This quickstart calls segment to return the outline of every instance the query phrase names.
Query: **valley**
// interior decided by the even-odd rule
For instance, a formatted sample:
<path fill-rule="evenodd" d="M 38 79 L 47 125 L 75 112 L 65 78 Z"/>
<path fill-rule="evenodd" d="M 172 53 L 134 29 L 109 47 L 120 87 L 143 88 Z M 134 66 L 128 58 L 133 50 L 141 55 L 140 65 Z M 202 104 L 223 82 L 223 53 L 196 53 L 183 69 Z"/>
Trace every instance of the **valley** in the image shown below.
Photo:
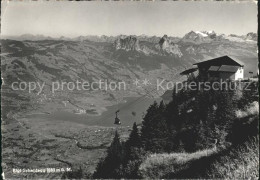
<path fill-rule="evenodd" d="M 42 37 L 38 38 L 25 36 L 16 38 L 1 39 L 1 69 L 3 82 L 1 95 L 2 101 L 1 106 L 3 114 L 2 128 L 3 144 L 3 167 L 6 171 L 5 177 L 21 177 L 21 174 L 12 174 L 12 168 L 26 168 L 35 167 L 39 168 L 81 166 L 90 173 L 94 171 L 99 159 L 105 155 L 116 129 L 123 141 L 127 139 L 134 121 L 140 125 L 148 107 L 155 101 L 159 102 L 164 91 L 156 91 L 154 83 L 158 78 L 176 82 L 186 80 L 178 74 L 196 63 L 210 58 L 227 55 L 245 64 L 245 77 L 249 77 L 251 70 L 255 75 L 258 67 L 257 54 L 257 44 L 254 34 L 248 34 L 242 37 L 238 36 L 230 36 L 214 34 L 214 32 L 205 33 L 192 31 L 181 38 L 164 35 L 163 37 L 149 36 L 118 36 L 114 37 L 102 36 L 83 36 L 71 39 Z M 75 91 L 65 90 L 52 93 L 51 88 L 52 82 L 74 82 L 78 80 L 91 82 L 101 80 L 112 81 L 124 81 L 129 85 L 127 90 L 115 91 L 110 90 L 106 91 L 102 90 Z M 11 88 L 12 82 L 38 82 L 47 84 L 39 95 L 39 88 L 30 93 L 26 91 L 15 91 Z M 147 79 L 152 83 L 147 85 L 141 84 L 137 87 L 133 83 L 135 79 L 142 80 Z M 61 173 L 55 174 L 42 174 L 41 178 L 59 178 Z M 115 113 L 119 109 L 118 115 L 122 124 L 118 126 L 114 125 Z M 23 174 L 23 177 L 29 177 L 33 178 L 33 174 Z"/>

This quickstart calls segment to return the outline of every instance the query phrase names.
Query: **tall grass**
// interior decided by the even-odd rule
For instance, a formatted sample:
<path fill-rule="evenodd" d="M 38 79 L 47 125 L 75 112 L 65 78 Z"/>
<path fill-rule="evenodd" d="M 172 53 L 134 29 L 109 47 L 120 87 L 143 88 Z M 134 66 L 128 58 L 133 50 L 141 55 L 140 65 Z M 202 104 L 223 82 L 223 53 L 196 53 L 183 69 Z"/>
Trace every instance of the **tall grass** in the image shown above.
<path fill-rule="evenodd" d="M 238 179 L 258 179 L 259 175 L 259 142 L 257 138 L 254 138 L 249 141 L 245 143 L 242 145 L 234 147 L 226 154 L 222 156 L 217 157 L 210 167 L 207 171 L 207 177 L 212 178 Z"/>
<path fill-rule="evenodd" d="M 153 178 L 151 179 L 160 178 L 210 178 L 233 179 L 258 179 L 259 175 L 258 168 L 259 170 L 259 159 L 258 138 L 254 138 L 241 145 L 237 146 L 233 146 L 227 149 L 220 151 L 216 151 L 214 148 L 193 153 L 181 153 L 159 154 L 153 154 L 147 157 L 147 159 L 140 165 L 139 170 L 140 175 L 144 178 Z"/>
<path fill-rule="evenodd" d="M 166 174 L 177 173 L 182 170 L 188 168 L 188 166 L 189 162 L 194 161 L 203 157 L 206 157 L 211 155 L 217 152 L 215 148 L 211 148 L 213 149 L 207 149 L 200 151 L 199 151 L 192 153 L 172 153 L 166 154 L 168 153 L 156 154 L 152 154 L 149 156 L 147 158 L 140 166 L 139 168 L 139 172 L 143 178 L 161 178 L 165 176 Z"/>

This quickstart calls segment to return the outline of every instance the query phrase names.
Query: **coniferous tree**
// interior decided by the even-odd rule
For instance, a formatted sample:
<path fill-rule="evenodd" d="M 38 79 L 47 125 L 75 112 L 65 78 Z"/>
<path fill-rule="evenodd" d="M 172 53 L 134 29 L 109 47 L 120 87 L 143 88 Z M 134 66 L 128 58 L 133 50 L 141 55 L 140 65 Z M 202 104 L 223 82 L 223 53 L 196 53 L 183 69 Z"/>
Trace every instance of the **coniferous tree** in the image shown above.
<path fill-rule="evenodd" d="M 159 106 L 158 106 L 157 102 L 154 102 L 154 104 L 150 106 L 143 120 L 143 122 L 141 132 L 141 137 L 144 147 L 147 151 L 157 152 L 161 152 L 166 146 L 166 141 L 168 133 L 168 131 L 167 122 L 164 114 L 165 110 L 165 106 L 163 102 L 161 102 Z"/>
<path fill-rule="evenodd" d="M 207 91 L 200 91 L 196 93 L 195 100 L 192 105 L 192 108 L 195 113 L 193 117 L 191 118 L 193 118 L 192 122 L 197 124 L 201 122 L 205 122 L 207 119 L 209 107 L 209 95 Z"/>
<path fill-rule="evenodd" d="M 143 119 L 141 133 L 141 138 L 142 142 L 146 149 L 148 148 L 146 147 L 150 145 L 149 144 L 150 138 L 152 138 L 152 134 L 155 128 L 153 122 L 154 124 L 154 118 L 157 116 L 158 112 L 158 105 L 156 101 L 147 109 L 147 112 L 144 118 Z"/>
<path fill-rule="evenodd" d="M 103 159 L 101 160 L 97 166 L 96 170 L 93 175 L 93 178 L 108 178 L 106 179 L 113 178 L 121 178 L 122 175 L 120 165 L 122 164 L 123 154 L 123 150 L 119 135 L 117 131 L 116 132 L 114 138 L 110 146 L 107 151 L 107 156 Z"/>
<path fill-rule="evenodd" d="M 142 146 L 140 136 L 138 128 L 136 124 L 136 121 L 133 125 L 133 127 L 131 133 L 130 132 L 129 138 L 126 143 L 126 147 L 128 148 L 129 147 L 138 147 L 138 148 Z"/>
<path fill-rule="evenodd" d="M 195 145 L 194 150 L 200 150 L 204 149 L 208 147 L 208 142 L 209 140 L 207 134 L 207 129 L 208 131 L 206 124 L 205 126 L 205 122 L 200 121 L 200 123 L 196 125 L 195 130 L 195 138 L 194 136 L 195 141 Z"/>
<path fill-rule="evenodd" d="M 128 139 L 125 144 L 124 148 L 125 148 L 124 152 L 125 152 L 123 161 L 122 172 L 122 177 L 127 178 L 133 179 L 142 178 L 138 175 L 138 171 L 139 167 L 143 160 L 145 153 L 145 152 L 142 147 L 142 144 L 138 128 L 135 122 L 133 125 L 133 127 Z"/>
<path fill-rule="evenodd" d="M 214 132 L 216 139 L 218 139 L 219 142 L 222 143 L 226 141 L 226 137 L 230 130 L 233 122 L 236 117 L 235 110 L 235 104 L 233 101 L 234 92 L 226 91 L 228 90 L 222 90 L 224 91 L 219 91 L 217 95 L 216 112 L 216 117 L 214 123 Z"/>
<path fill-rule="evenodd" d="M 249 104 L 255 101 L 259 101 L 258 96 L 259 98 L 259 94 L 258 87 L 259 87 L 258 82 L 246 82 L 246 84 L 242 91 L 242 96 L 240 100 L 239 101 L 238 105 L 239 109 L 243 109 Z M 247 84 L 248 83 L 250 84 Z"/>
<path fill-rule="evenodd" d="M 133 125 L 133 127 L 128 139 L 125 144 L 125 162 L 126 162 L 130 160 L 138 159 L 138 155 L 135 153 L 136 149 L 141 148 L 142 146 L 141 138 L 139 132 L 138 128 L 135 122 Z"/>
<path fill-rule="evenodd" d="M 181 121 L 180 123 L 179 112 L 179 107 L 180 103 L 179 102 L 179 98 L 175 90 L 173 90 L 172 99 L 172 101 L 166 106 L 165 111 L 165 115 L 167 119 L 167 124 L 170 132 L 171 131 L 176 131 L 176 130 L 180 125 Z"/>

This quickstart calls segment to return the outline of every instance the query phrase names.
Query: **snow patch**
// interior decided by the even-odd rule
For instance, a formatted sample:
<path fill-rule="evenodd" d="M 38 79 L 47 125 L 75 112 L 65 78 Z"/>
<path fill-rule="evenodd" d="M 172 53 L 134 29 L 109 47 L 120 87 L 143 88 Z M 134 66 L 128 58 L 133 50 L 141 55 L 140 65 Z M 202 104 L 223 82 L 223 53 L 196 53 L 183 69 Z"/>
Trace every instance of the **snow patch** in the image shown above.
<path fill-rule="evenodd" d="M 197 31 L 194 33 L 202 35 L 203 37 L 207 37 L 208 35 L 202 32 L 198 31 Z"/>

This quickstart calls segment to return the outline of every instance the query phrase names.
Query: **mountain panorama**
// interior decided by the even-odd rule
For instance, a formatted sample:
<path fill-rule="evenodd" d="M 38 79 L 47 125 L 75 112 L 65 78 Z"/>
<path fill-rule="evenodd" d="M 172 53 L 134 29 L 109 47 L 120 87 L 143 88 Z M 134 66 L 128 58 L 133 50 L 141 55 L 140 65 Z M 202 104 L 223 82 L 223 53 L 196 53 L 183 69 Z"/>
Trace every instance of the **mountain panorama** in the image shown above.
<path fill-rule="evenodd" d="M 247 138 L 255 135 L 258 119 L 258 94 L 256 82 L 252 82 L 253 91 L 245 92 L 242 98 L 230 97 L 226 94 L 218 93 L 207 99 L 211 95 L 188 92 L 179 93 L 174 96 L 173 91 L 168 92 L 165 85 L 169 82 L 184 82 L 188 79 L 180 73 L 193 67 L 193 65 L 202 61 L 223 57 L 239 62 L 243 68 L 245 81 L 257 74 L 258 67 L 257 40 L 257 34 L 249 33 L 241 36 L 220 34 L 213 31 L 191 31 L 182 37 L 134 35 L 102 36 L 81 36 L 74 38 L 61 37 L 57 38 L 28 34 L 15 37 L 1 37 L 1 61 L 2 83 L 1 100 L 2 106 L 3 166 L 5 178 L 48 178 L 59 179 L 63 177 L 67 179 L 103 179 L 138 178 L 145 179 L 216 178 L 241 179 L 243 170 L 247 168 L 241 165 L 251 164 L 251 157 L 257 157 L 253 141 L 248 155 L 242 150 L 246 147 L 235 148 L 229 144 L 239 144 L 238 139 L 244 142 Z M 76 83 L 78 81 L 96 82 L 100 80 L 108 82 L 124 82 L 128 85 L 126 90 L 69 90 L 68 82 Z M 59 173 L 16 173 L 13 168 L 29 170 L 33 168 L 46 169 L 51 167 L 72 168 L 73 172 Z M 240 161 L 238 176 L 225 175 L 231 170 Z M 63 83 L 67 84 L 63 90 L 60 85 L 53 94 L 53 82 Z M 167 100 L 176 99 L 168 104 L 159 103 L 166 96 Z M 225 127 L 231 127 L 233 119 L 236 123 L 232 132 Z M 163 82 L 161 88 L 157 89 L 156 84 L 158 80 Z M 35 85 L 32 90 L 28 92 L 28 85 Z M 257 170 L 258 164 L 253 163 L 252 168 Z M 230 162 L 230 167 L 224 167 L 225 162 Z M 237 159 L 245 156 L 247 161 Z M 219 145 L 215 139 L 219 140 L 223 144 Z M 238 100 L 234 104 L 230 99 Z M 239 105 L 235 110 L 233 105 Z M 12 87 L 14 81 L 17 86 Z M 230 139 L 225 141 L 226 135 Z M 251 169 L 248 174 L 253 174 Z"/>
<path fill-rule="evenodd" d="M 8 66 L 14 66 L 4 70 L 8 71 L 15 67 L 26 68 L 24 73 L 29 75 L 20 78 L 25 78 L 42 79 L 45 75 L 47 80 L 51 80 L 50 77 L 57 79 L 70 79 L 83 78 L 87 75 L 91 79 L 100 77 L 95 73 L 93 68 L 97 65 L 100 70 L 100 68 L 119 71 L 119 67 L 127 70 L 123 72 L 118 72 L 120 81 L 126 77 L 136 77 L 148 75 L 150 71 L 151 76 L 155 75 L 157 70 L 163 70 L 165 73 L 164 77 L 176 79 L 180 79 L 178 72 L 190 67 L 194 63 L 208 59 L 227 55 L 248 65 L 245 68 L 245 75 L 248 76 L 250 71 L 257 72 L 257 34 L 252 32 L 245 35 L 238 36 L 233 34 L 229 35 L 222 34 L 218 34 L 213 31 L 192 31 L 181 37 L 173 37 L 165 35 L 161 37 L 141 35 L 139 36 L 134 35 L 104 36 L 81 36 L 74 38 L 61 37 L 57 38 L 48 37 L 41 35 L 33 35 L 27 34 L 15 37 L 6 37 L 2 36 L 2 53 L 3 60 L 11 56 L 22 57 L 19 59 L 15 58 L 11 58 L 14 62 L 10 64 L 3 61 L 3 67 Z M 113 78 L 114 74 L 101 72 L 104 78 Z M 69 64 L 77 70 L 77 74 L 67 67 Z M 44 71 L 44 76 L 36 77 L 36 75 Z M 10 73 L 10 77 L 16 78 L 13 73 Z M 85 64 L 83 67 L 78 64 Z M 9 56 L 3 56 L 5 54 L 9 54 Z M 83 72 L 82 67 L 86 68 Z M 84 75 L 84 71 L 87 71 Z"/>
<path fill-rule="evenodd" d="M 163 37 L 142 35 L 139 36 L 135 35 L 128 35 L 108 36 L 104 35 L 100 36 L 95 35 L 79 36 L 74 38 L 70 38 L 62 36 L 58 38 L 51 37 L 49 36 L 39 35 L 25 34 L 18 36 L 3 36 L 2 34 L 2 39 L 24 40 L 38 41 L 41 40 L 64 40 L 79 41 L 88 40 L 96 42 L 114 42 L 119 39 L 123 39 L 130 38 L 130 37 L 135 38 L 141 41 L 146 41 L 155 43 L 156 42 L 160 41 L 161 38 L 165 38 L 166 37 L 172 41 L 173 42 L 177 42 L 181 40 L 188 40 L 196 42 L 217 39 L 225 39 L 233 41 L 246 41 L 248 40 L 257 41 L 257 34 L 252 32 L 247 33 L 249 34 L 243 35 L 238 35 L 232 34 L 228 35 L 222 34 L 218 34 L 213 31 L 191 31 L 183 36 L 182 38 L 180 37 L 175 37 L 164 35 Z"/>
<path fill-rule="evenodd" d="M 180 58 L 184 55 L 182 51 L 183 44 L 184 45 L 190 44 L 195 46 L 201 44 L 221 42 L 227 41 L 231 42 L 252 43 L 256 43 L 257 39 L 257 34 L 251 32 L 245 35 L 240 36 L 232 34 L 228 35 L 222 34 L 218 34 L 213 31 L 191 31 L 183 36 L 182 38 L 178 37 L 173 37 L 165 35 L 162 37 L 141 35 L 139 36 L 134 35 L 104 36 L 106 35 L 98 36 L 81 36 L 74 38 L 69 38 L 62 36 L 59 38 L 53 38 L 48 36 L 38 35 L 25 34 L 20 36 L 3 36 L 2 39 L 9 39 L 23 41 L 32 41 L 55 40 L 72 41 L 76 42 L 89 41 L 100 43 L 113 43 L 113 47 L 117 50 L 134 51 L 140 52 L 146 55 L 165 55 L 174 56 Z M 194 49 L 189 47 L 186 51 L 192 52 Z"/>

